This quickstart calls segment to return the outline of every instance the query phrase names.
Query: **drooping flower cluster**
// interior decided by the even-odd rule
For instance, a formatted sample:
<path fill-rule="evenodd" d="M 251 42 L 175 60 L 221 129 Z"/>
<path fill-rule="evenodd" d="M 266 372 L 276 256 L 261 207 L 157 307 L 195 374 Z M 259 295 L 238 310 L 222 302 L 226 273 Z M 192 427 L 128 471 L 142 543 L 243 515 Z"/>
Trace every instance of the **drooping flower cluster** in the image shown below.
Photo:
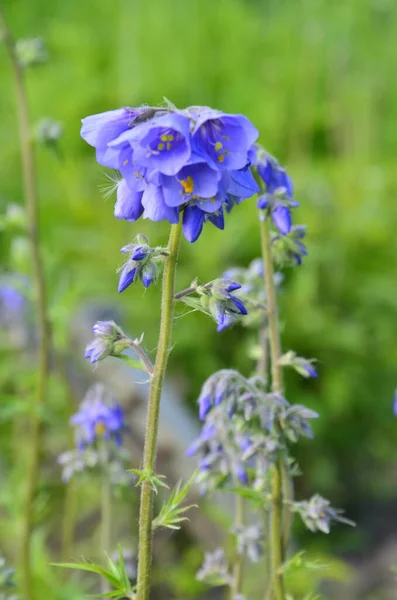
<path fill-rule="evenodd" d="M 250 158 L 253 165 L 255 165 L 257 173 L 265 186 L 265 192 L 259 197 L 257 202 L 258 208 L 270 211 L 273 222 L 282 235 L 286 235 L 291 232 L 292 222 L 290 209 L 300 205 L 293 198 L 293 184 L 291 179 L 283 167 L 278 162 L 275 158 L 268 153 L 257 143 L 250 153 Z"/>
<path fill-rule="evenodd" d="M 114 402 L 112 398 L 102 384 L 94 384 L 88 391 L 77 413 L 72 416 L 71 423 L 75 428 L 76 443 L 79 450 L 83 450 L 103 440 L 108 441 L 112 441 L 118 446 L 122 446 L 122 434 L 126 427 L 124 419 L 123 411 L 120 405 Z"/>
<path fill-rule="evenodd" d="M 85 358 L 90 360 L 92 364 L 102 360 L 108 356 L 120 356 L 125 349 L 131 346 L 131 341 L 124 333 L 118 325 L 112 321 L 99 321 L 93 326 L 92 330 L 94 334 L 94 340 L 87 345 L 85 352 Z"/>
<path fill-rule="evenodd" d="M 192 287 L 188 289 L 189 294 L 176 296 L 190 306 L 213 317 L 218 326 L 217 331 L 224 329 L 227 323 L 236 316 L 247 316 L 247 310 L 243 300 L 233 293 L 241 288 L 240 284 L 230 279 L 220 278 L 203 285 L 197 285 L 197 282 L 193 282 Z M 197 294 L 199 298 L 191 297 L 193 293 Z"/>
<path fill-rule="evenodd" d="M 118 291 L 122 292 L 132 283 L 140 280 L 146 288 L 157 281 L 162 269 L 163 259 L 166 254 L 166 248 L 159 247 L 157 248 L 151 248 L 147 237 L 139 233 L 134 242 L 121 248 L 121 252 L 128 255 L 128 259 L 121 269 Z"/>
<path fill-rule="evenodd" d="M 204 423 L 200 437 L 191 444 L 187 451 L 187 456 L 200 455 L 198 482 L 204 493 L 237 481 L 244 485 L 250 485 L 256 488 L 263 486 L 270 466 L 274 463 L 277 451 L 285 447 L 287 442 L 296 442 L 299 437 L 313 437 L 310 421 L 318 416 L 315 412 L 301 405 L 290 405 L 288 401 L 280 395 L 266 392 L 264 380 L 256 377 L 247 379 L 235 370 L 223 370 L 215 373 L 204 383 L 198 401 L 200 418 Z"/>
<path fill-rule="evenodd" d="M 229 210 L 236 204 L 258 192 L 259 188 L 250 170 L 249 154 L 258 136 L 257 130 L 245 116 L 225 113 L 206 107 L 190 107 L 181 111 L 170 105 L 162 108 L 141 107 L 137 108 L 124 108 L 86 117 L 82 122 L 81 134 L 84 140 L 96 149 L 96 157 L 99 164 L 118 170 L 122 177 L 117 183 L 117 198 L 114 215 L 119 218 L 135 222 L 141 215 L 153 221 L 167 220 L 171 223 L 177 224 L 183 211 L 183 230 L 187 241 L 194 242 L 198 238 L 207 220 L 220 229 L 224 228 L 224 209 Z"/>
<path fill-rule="evenodd" d="M 316 494 L 308 500 L 296 502 L 292 502 L 292 510 L 300 515 L 307 528 L 311 531 L 320 531 L 327 534 L 330 532 L 330 526 L 332 521 L 344 523 L 351 526 L 356 524 L 342 516 L 344 511 L 339 509 L 335 509 L 331 506 L 329 501 L 318 494 Z"/>

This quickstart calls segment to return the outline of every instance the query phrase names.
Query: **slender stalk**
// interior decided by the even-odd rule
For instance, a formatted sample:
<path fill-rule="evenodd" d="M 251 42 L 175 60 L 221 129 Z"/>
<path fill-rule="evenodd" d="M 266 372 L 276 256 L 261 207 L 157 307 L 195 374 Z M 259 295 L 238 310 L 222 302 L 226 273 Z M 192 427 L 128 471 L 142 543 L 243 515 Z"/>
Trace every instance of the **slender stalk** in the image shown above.
<path fill-rule="evenodd" d="M 25 600 L 32 600 L 34 594 L 33 590 L 32 569 L 30 551 L 34 517 L 33 505 L 36 485 L 38 477 L 42 427 L 41 418 L 41 410 L 45 403 L 49 368 L 49 352 L 50 336 L 43 265 L 40 252 L 38 204 L 37 195 L 33 145 L 30 130 L 27 96 L 25 87 L 23 70 L 20 65 L 15 50 L 15 43 L 8 26 L 3 12 L 0 7 L 0 36 L 4 40 L 11 64 L 14 82 L 18 115 L 24 191 L 28 226 L 28 235 L 33 266 L 32 275 L 37 305 L 38 355 L 37 378 L 37 388 L 33 402 L 30 426 L 31 430 L 30 434 L 25 496 L 21 537 L 20 556 L 23 596 Z"/>
<path fill-rule="evenodd" d="M 110 555 L 111 545 L 111 507 L 112 503 L 111 492 L 111 483 L 109 479 L 109 474 L 105 468 L 103 470 L 101 486 L 101 511 L 100 534 L 100 545 L 101 557 L 102 559 L 105 552 Z M 101 580 L 101 594 L 105 594 L 109 592 L 110 588 L 107 580 L 102 577 Z"/>
<path fill-rule="evenodd" d="M 232 583 L 230 587 L 230 600 L 234 600 L 237 596 L 241 594 L 242 589 L 243 575 L 244 558 L 242 554 L 239 554 L 236 546 L 232 567 Z M 244 526 L 244 499 L 237 494 L 236 499 L 235 526 L 241 528 Z"/>
<path fill-rule="evenodd" d="M 191 286 L 175 294 L 174 297 L 175 300 L 178 300 L 182 298 L 187 295 L 189 295 L 195 292 L 196 292 L 197 286 Z"/>
<path fill-rule="evenodd" d="M 267 309 L 270 355 L 270 366 L 273 392 L 281 394 L 283 390 L 282 369 L 279 364 L 279 359 L 281 355 L 281 349 L 279 331 L 278 312 L 272 260 L 270 230 L 268 216 L 264 220 L 260 219 L 261 244 L 264 263 L 266 293 L 267 297 Z M 277 600 L 284 600 L 284 584 L 281 569 L 284 557 L 283 552 L 282 511 L 282 473 L 283 467 L 281 457 L 278 457 L 273 468 L 271 487 L 272 491 L 272 502 L 270 518 L 270 541 L 271 563 L 271 592 L 265 597 Z"/>
<path fill-rule="evenodd" d="M 162 388 L 171 344 L 174 308 L 175 302 L 174 296 L 176 264 L 177 264 L 182 226 L 181 222 L 176 225 L 172 225 L 168 245 L 168 255 L 165 259 L 162 293 L 160 331 L 158 347 L 151 382 L 148 405 L 144 451 L 143 464 L 143 470 L 152 475 L 155 473 L 159 415 Z M 142 482 L 140 510 L 139 530 L 138 568 L 137 587 L 137 600 L 149 600 L 152 555 L 152 523 L 153 501 L 153 489 L 150 481 L 146 480 Z"/>

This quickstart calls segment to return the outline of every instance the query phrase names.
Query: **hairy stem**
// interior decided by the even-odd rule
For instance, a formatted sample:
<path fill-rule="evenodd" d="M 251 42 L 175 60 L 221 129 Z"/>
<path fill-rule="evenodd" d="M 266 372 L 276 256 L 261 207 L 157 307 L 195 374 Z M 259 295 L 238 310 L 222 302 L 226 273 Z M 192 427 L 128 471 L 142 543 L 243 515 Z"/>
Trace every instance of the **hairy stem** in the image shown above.
<path fill-rule="evenodd" d="M 241 594 L 242 588 L 244 559 L 243 555 L 238 553 L 237 545 L 234 552 L 234 558 L 232 564 L 232 583 L 230 587 L 230 600 L 234 600 L 237 596 Z M 237 495 L 236 498 L 235 526 L 241 529 L 244 525 L 244 500 L 241 496 Z"/>
<path fill-rule="evenodd" d="M 162 292 L 160 331 L 158 346 L 151 382 L 148 405 L 144 451 L 143 464 L 143 470 L 151 474 L 155 474 L 159 413 L 162 388 L 170 350 L 175 300 L 174 295 L 176 266 L 178 257 L 182 225 L 172 225 L 168 245 L 168 255 L 165 259 Z M 142 482 L 140 510 L 139 530 L 138 568 L 137 587 L 137 600 L 148 600 L 150 591 L 150 585 L 152 554 L 152 530 L 153 492 L 150 480 L 146 480 Z"/>
<path fill-rule="evenodd" d="M 41 419 L 42 409 L 45 403 L 49 368 L 49 354 L 50 336 L 43 265 L 40 252 L 38 206 L 33 146 L 30 130 L 28 107 L 23 70 L 19 63 L 15 50 L 15 44 L 11 33 L 8 28 L 4 14 L 0 7 L 0 36 L 4 40 L 11 64 L 14 82 L 18 115 L 24 191 L 28 228 L 28 236 L 32 261 L 32 275 L 37 311 L 38 348 L 37 387 L 33 401 L 30 425 L 29 449 L 20 551 L 20 560 L 23 594 L 25 600 L 32 600 L 34 594 L 33 590 L 32 571 L 30 552 L 31 540 L 34 520 L 33 507 L 36 484 L 38 479 L 42 424 Z"/>
<path fill-rule="evenodd" d="M 273 393 L 283 393 L 282 367 L 278 364 L 281 353 L 281 349 L 279 331 L 278 312 L 272 260 L 270 231 L 268 217 L 260 220 L 261 240 L 262 253 L 264 262 L 265 282 L 267 301 L 267 309 L 270 355 L 270 365 Z M 267 599 L 284 600 L 284 584 L 281 569 L 284 557 L 283 547 L 282 516 L 283 499 L 282 494 L 282 474 L 283 468 L 282 459 L 279 455 L 274 466 L 271 483 L 272 493 L 270 520 L 270 543 L 271 565 L 271 576 L 270 580 L 271 592 L 266 595 Z"/>
<path fill-rule="evenodd" d="M 109 474 L 105 466 L 103 469 L 101 487 L 101 505 L 100 538 L 100 543 L 101 559 L 103 559 L 104 553 L 108 554 L 110 557 L 111 547 L 111 507 L 112 503 L 111 490 L 111 483 L 109 478 Z M 110 590 L 109 583 L 103 576 L 101 579 L 101 594 L 107 594 Z"/>

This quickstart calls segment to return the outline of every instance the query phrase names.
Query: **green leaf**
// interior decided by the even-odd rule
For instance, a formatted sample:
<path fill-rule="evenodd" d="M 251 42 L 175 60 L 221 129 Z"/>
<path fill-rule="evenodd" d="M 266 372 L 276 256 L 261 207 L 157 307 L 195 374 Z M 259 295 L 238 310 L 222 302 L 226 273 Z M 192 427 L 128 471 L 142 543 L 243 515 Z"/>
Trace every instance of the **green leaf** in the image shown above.
<path fill-rule="evenodd" d="M 197 470 L 183 486 L 181 481 L 179 482 L 171 493 L 169 499 L 165 502 L 156 518 L 154 519 L 152 524 L 153 530 L 160 527 L 166 527 L 175 530 L 180 529 L 180 523 L 189 519 L 185 516 L 181 516 L 186 512 L 192 508 L 198 506 L 193 504 L 181 507 L 180 505 L 185 499 L 197 476 Z"/>
<path fill-rule="evenodd" d="M 129 367 L 145 371 L 147 370 L 143 363 L 140 361 L 138 361 L 129 356 L 123 354 L 119 355 L 113 357 L 121 360 L 126 363 Z"/>
<path fill-rule="evenodd" d="M 135 486 L 136 487 L 140 485 L 145 481 L 149 481 L 153 490 L 157 495 L 158 491 L 157 487 L 161 487 L 170 488 L 166 483 L 161 480 L 166 478 L 164 475 L 155 475 L 152 471 L 148 469 L 144 470 L 136 469 L 131 469 L 126 472 L 132 472 L 138 475 L 139 479 Z"/>
<path fill-rule="evenodd" d="M 81 570 L 89 572 L 95 573 L 105 578 L 114 588 L 119 588 L 119 581 L 113 574 L 108 571 L 103 567 L 94 563 L 51 563 L 53 566 L 72 569 Z"/>

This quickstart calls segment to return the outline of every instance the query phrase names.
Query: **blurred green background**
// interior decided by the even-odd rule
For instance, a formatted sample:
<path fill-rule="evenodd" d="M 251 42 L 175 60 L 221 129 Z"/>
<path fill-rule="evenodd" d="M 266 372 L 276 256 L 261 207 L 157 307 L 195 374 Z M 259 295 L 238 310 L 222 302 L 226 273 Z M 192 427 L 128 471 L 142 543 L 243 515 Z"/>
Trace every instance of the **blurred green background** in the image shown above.
<path fill-rule="evenodd" d="M 281 295 L 284 348 L 319 360 L 319 379 L 312 383 L 288 376 L 288 399 L 314 407 L 322 416 L 315 424 L 316 439 L 299 447 L 298 456 L 304 475 L 297 483 L 300 498 L 317 491 L 345 509 L 359 527 L 350 531 L 339 527 L 329 536 L 299 536 L 308 545 L 358 561 L 372 557 L 392 536 L 397 537 L 397 425 L 391 408 L 397 377 L 397 283 L 396 279 L 397 173 L 397 8 L 395 0 L 215 0 L 119 0 L 111 1 L 12 0 L 4 3 L 15 37 L 43 36 L 49 53 L 49 63 L 26 73 L 33 123 L 46 116 L 63 122 L 62 160 L 43 147 L 37 151 L 42 240 L 49 279 L 50 300 L 60 342 L 66 345 L 73 315 L 83 302 L 105 301 L 123 308 L 123 325 L 138 336 L 144 330 L 147 348 L 155 348 L 159 313 L 159 289 L 132 289 L 118 298 L 116 268 L 123 263 L 118 250 L 139 232 L 147 233 L 154 244 L 166 242 L 166 224 L 125 223 L 112 218 L 113 198 L 105 200 L 99 188 L 107 183 L 103 169 L 96 164 L 93 150 L 78 137 L 81 117 L 125 105 L 158 104 L 166 97 L 179 106 L 202 104 L 246 114 L 260 130 L 262 144 L 286 166 L 293 179 L 301 206 L 294 214 L 295 222 L 308 224 L 308 255 L 300 269 L 288 271 Z M 202 381 L 214 370 L 234 365 L 248 374 L 252 368 L 242 330 L 235 329 L 217 336 L 214 324 L 200 313 L 176 320 L 170 374 L 181 379 L 192 411 Z M 178 287 L 186 287 L 195 276 L 207 282 L 232 265 L 246 266 L 260 251 L 255 201 L 248 201 L 229 215 L 224 233 L 208 226 L 195 245 L 183 244 L 178 274 Z M 14 96 L 5 51 L 0 51 L 0 207 L 23 202 Z M 21 241 L 3 234 L 0 248 L 3 271 L 29 272 Z M 18 450 L 8 441 L 9 423 L 3 418 L 1 448 L 19 471 Z M 8 541 L 0 534 L 0 551 L 12 556 Z M 8 357 L 2 357 L 2 373 L 14 368 Z M 15 486 L 18 474 L 6 480 Z"/>

